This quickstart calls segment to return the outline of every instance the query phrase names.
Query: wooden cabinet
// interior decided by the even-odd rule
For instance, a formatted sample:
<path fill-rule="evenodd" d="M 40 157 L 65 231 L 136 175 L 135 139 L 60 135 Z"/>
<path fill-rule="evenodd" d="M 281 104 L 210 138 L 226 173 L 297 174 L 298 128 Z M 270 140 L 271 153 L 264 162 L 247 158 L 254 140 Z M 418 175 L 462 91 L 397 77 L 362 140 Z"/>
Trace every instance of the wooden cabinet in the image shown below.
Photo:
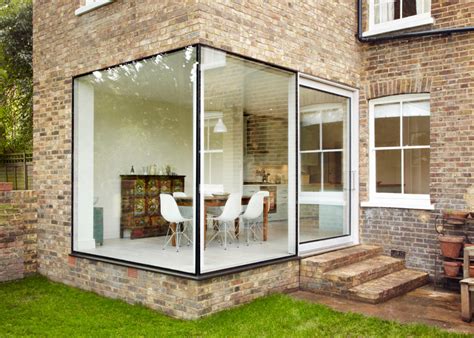
<path fill-rule="evenodd" d="M 121 175 L 121 237 L 128 236 L 128 232 L 131 239 L 165 235 L 168 228 L 168 224 L 161 216 L 160 212 L 159 193 L 184 192 L 184 176 L 146 175 Z"/>

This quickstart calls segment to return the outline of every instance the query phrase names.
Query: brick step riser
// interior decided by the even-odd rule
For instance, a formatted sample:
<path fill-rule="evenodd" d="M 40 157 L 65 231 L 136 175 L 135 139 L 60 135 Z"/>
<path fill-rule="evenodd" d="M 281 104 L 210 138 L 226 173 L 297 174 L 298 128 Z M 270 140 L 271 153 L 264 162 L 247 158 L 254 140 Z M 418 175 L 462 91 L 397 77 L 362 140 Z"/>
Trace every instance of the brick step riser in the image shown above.
<path fill-rule="evenodd" d="M 365 260 L 382 254 L 384 250 L 380 247 L 375 249 L 365 251 L 360 253 L 335 259 L 329 262 L 319 263 L 312 262 L 308 260 L 302 259 L 302 268 L 307 271 L 311 271 L 313 275 L 317 274 L 321 274 L 325 272 L 333 270 L 349 265 L 360 262 Z"/>
<path fill-rule="evenodd" d="M 409 281 L 397 287 L 388 290 L 376 298 L 368 297 L 362 294 L 358 294 L 350 291 L 346 294 L 347 298 L 355 300 L 373 304 L 377 304 L 399 296 L 408 292 L 424 285 L 428 283 L 429 279 L 428 274 Z"/>
<path fill-rule="evenodd" d="M 376 279 L 394 272 L 399 271 L 405 268 L 405 261 L 400 261 L 394 263 L 388 264 L 378 269 L 370 271 L 365 272 L 359 275 L 345 279 L 334 279 L 330 277 L 323 274 L 321 279 L 326 281 L 325 285 L 332 285 L 331 289 L 336 290 L 346 291 L 351 288 L 374 279 Z"/>

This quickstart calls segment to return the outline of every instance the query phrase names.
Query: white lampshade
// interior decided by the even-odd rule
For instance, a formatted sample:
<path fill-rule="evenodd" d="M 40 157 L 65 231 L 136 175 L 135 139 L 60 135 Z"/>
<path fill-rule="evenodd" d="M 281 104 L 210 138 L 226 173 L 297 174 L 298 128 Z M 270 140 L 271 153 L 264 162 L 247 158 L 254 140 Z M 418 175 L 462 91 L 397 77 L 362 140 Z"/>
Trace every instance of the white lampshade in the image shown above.
<path fill-rule="evenodd" d="M 227 132 L 227 128 L 223 122 L 222 118 L 219 118 L 213 130 L 215 134 L 216 133 L 223 133 Z"/>

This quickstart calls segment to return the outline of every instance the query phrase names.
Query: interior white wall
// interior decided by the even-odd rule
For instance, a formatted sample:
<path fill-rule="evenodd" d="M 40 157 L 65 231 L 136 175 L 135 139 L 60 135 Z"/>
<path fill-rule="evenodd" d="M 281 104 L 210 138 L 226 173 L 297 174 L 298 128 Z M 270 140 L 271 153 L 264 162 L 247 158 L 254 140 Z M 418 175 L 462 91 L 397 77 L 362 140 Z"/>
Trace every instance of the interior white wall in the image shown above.
<path fill-rule="evenodd" d="M 95 106 L 94 153 L 95 157 L 94 170 L 94 196 L 99 199 L 96 206 L 103 207 L 104 213 L 104 239 L 116 238 L 120 236 L 121 195 L 120 186 L 120 175 L 130 173 L 132 164 L 137 174 L 142 173 L 142 167 L 157 163 L 158 167 L 168 164 L 174 167 L 178 175 L 185 175 L 185 192 L 192 196 L 193 178 L 193 117 L 192 106 L 187 107 L 130 96 L 115 96 L 105 93 L 96 93 Z"/>

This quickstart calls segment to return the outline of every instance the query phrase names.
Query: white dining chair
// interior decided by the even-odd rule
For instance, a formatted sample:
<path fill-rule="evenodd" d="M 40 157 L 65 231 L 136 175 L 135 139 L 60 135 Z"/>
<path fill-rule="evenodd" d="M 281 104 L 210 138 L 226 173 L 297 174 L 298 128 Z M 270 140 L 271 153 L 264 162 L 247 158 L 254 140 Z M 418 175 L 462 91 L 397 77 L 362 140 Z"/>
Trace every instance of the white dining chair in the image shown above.
<path fill-rule="evenodd" d="M 176 240 L 176 244 L 177 252 L 179 252 L 179 248 L 183 237 L 188 241 L 188 246 L 192 243 L 186 232 L 186 223 L 192 220 L 188 218 L 184 218 L 181 214 L 178 206 L 173 196 L 166 194 L 160 194 L 160 209 L 162 217 L 166 220 L 169 224 L 165 239 L 165 243 L 163 247 L 164 251 L 174 236 Z M 176 224 L 176 230 L 171 225 L 172 223 Z"/>
<path fill-rule="evenodd" d="M 228 198 L 225 204 L 222 212 L 219 216 L 210 218 L 212 222 L 217 221 L 217 230 L 211 238 L 208 243 L 209 244 L 218 236 L 220 236 L 221 244 L 223 243 L 225 251 L 227 248 L 227 236 L 229 235 L 231 240 L 236 239 L 235 232 L 235 220 L 238 219 L 242 212 L 242 207 L 241 203 L 242 195 L 239 193 L 231 193 Z"/>
<path fill-rule="evenodd" d="M 180 198 L 187 197 L 186 193 L 182 192 L 173 192 L 173 197 L 176 198 Z"/>
<path fill-rule="evenodd" d="M 246 231 L 246 242 L 249 246 L 250 236 L 251 232 L 254 240 L 259 237 L 258 233 L 262 234 L 263 230 L 260 221 L 260 217 L 262 216 L 264 209 L 264 198 L 269 196 L 269 191 L 258 191 L 252 195 L 245 211 L 242 215 L 242 223 Z"/>

